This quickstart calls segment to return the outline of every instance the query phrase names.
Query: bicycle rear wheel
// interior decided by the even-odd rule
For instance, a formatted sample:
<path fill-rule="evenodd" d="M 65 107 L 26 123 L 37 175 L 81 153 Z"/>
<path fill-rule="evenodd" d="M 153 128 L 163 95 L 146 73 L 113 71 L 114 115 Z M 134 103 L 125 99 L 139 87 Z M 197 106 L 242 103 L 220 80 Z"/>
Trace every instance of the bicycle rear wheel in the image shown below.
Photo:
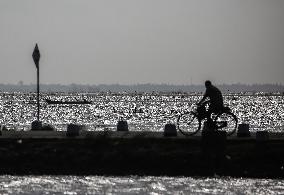
<path fill-rule="evenodd" d="M 237 118 L 233 113 L 229 112 L 224 112 L 217 114 L 214 120 L 214 122 L 216 125 L 218 130 L 225 131 L 227 132 L 227 136 L 234 134 L 237 128 L 237 124 L 238 122 Z"/>
<path fill-rule="evenodd" d="M 190 113 L 186 113 L 179 116 L 177 122 L 177 127 L 180 132 L 184 135 L 189 136 L 196 134 L 200 129 L 201 127 L 201 120 L 199 120 L 197 116 L 193 113 L 189 112 Z"/>

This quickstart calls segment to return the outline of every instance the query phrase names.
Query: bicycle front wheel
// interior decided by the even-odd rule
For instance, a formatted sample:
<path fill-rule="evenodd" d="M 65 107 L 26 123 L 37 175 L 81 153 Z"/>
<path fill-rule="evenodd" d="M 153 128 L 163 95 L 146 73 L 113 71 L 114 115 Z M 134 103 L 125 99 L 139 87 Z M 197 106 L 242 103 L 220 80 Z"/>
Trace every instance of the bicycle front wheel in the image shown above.
<path fill-rule="evenodd" d="M 191 113 L 186 113 L 179 116 L 177 122 L 177 127 L 178 129 L 183 135 L 190 136 L 195 134 L 200 130 L 201 126 L 201 122 L 195 114 L 190 112 Z"/>
<path fill-rule="evenodd" d="M 216 125 L 218 130 L 225 131 L 227 132 L 227 136 L 234 134 L 237 128 L 237 124 L 238 122 L 237 118 L 233 113 L 229 112 L 225 112 L 217 114 L 214 121 Z"/>

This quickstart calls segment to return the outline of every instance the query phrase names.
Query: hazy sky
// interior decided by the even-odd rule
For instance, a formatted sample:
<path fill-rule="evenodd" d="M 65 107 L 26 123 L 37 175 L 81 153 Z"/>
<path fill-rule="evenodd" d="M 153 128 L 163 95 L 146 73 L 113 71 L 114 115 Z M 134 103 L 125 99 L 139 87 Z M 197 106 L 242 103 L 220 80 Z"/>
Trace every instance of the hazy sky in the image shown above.
<path fill-rule="evenodd" d="M 38 43 L 41 54 L 40 67 L 41 83 L 53 83 L 68 84 L 72 83 L 89 84 L 108 84 L 115 83 L 126 84 L 149 83 L 188 84 L 192 83 L 200 84 L 208 78 L 217 83 L 284 83 L 284 0 L 88 0 L 0 0 L 0 83 L 18 83 L 20 80 L 27 84 L 36 82 L 36 69 L 31 56 L 36 42 Z"/>

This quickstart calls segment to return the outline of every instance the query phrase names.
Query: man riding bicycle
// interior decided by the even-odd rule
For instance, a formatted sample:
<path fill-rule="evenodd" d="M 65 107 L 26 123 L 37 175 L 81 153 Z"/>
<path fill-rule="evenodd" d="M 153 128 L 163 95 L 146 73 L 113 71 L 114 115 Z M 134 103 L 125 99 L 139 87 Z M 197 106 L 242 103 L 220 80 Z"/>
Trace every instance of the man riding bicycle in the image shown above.
<path fill-rule="evenodd" d="M 194 135 L 200 130 L 202 125 L 202 121 L 207 118 L 207 121 L 205 121 L 203 128 L 204 131 L 216 131 L 218 130 L 226 132 L 227 136 L 231 135 L 235 132 L 237 128 L 238 120 L 236 116 L 232 113 L 229 107 L 224 107 L 223 103 L 223 99 L 221 91 L 216 87 L 212 85 L 210 81 L 206 81 L 205 84 L 206 90 L 204 95 L 202 99 L 196 104 L 198 105 L 197 109 L 193 106 L 190 111 L 187 110 L 179 115 L 177 121 L 177 126 L 179 130 L 183 135 L 190 136 Z M 206 110 L 206 106 L 208 102 L 210 102 L 208 110 Z M 211 116 L 212 113 L 217 115 Z M 209 101 L 206 100 L 209 99 Z"/>
<path fill-rule="evenodd" d="M 212 121 L 211 117 L 210 117 L 212 113 L 217 113 L 221 112 L 224 107 L 223 103 L 223 99 L 221 91 L 210 82 L 212 81 L 207 80 L 206 82 L 205 80 L 205 85 L 206 89 L 205 93 L 203 97 L 199 103 L 196 104 L 201 107 L 205 107 L 205 102 L 207 103 L 206 99 L 209 98 L 209 108 L 206 114 L 207 121 Z"/>

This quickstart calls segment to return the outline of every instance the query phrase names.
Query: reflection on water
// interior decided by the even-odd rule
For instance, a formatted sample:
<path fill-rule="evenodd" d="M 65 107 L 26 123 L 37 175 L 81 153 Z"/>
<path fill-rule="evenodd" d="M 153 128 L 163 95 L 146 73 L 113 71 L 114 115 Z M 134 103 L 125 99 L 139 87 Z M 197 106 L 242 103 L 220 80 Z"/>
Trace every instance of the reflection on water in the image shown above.
<path fill-rule="evenodd" d="M 124 177 L 87 176 L 7 176 L 0 176 L 0 180 L 1 184 L 0 189 L 0 194 L 68 194 L 72 195 L 83 194 L 261 194 L 265 195 L 270 194 L 283 194 L 284 186 L 284 181 L 280 180 L 262 179 L 239 179 L 226 177 L 224 178 L 202 178 L 180 177 L 140 177 L 136 176 Z"/>
<path fill-rule="evenodd" d="M 82 176 L 18 176 L 2 175 L 0 178 L 0 194 L 106 194 L 283 194 L 284 186 L 284 180 L 256 179 L 239 179 L 226 177 L 222 178 L 203 178 L 181 177 L 140 177 L 136 176 L 124 177 Z M 131 94 L 115 95 L 103 94 L 42 94 L 41 99 L 41 120 L 46 123 L 53 124 L 58 130 L 62 130 L 66 129 L 66 124 L 71 123 L 75 123 L 86 124 L 90 130 L 113 130 L 119 118 L 123 118 L 127 120 L 131 130 L 160 130 L 166 122 L 170 121 L 175 122 L 177 114 L 189 109 L 193 103 L 198 101 L 202 97 L 198 96 L 171 95 Z M 249 121 L 252 130 L 261 128 L 273 131 L 283 131 L 284 107 L 284 101 L 283 96 L 225 96 L 225 104 L 229 105 L 238 117 L 240 123 Z M 0 123 L 7 125 L 8 128 L 23 129 L 28 130 L 32 121 L 36 120 L 36 113 L 35 94 L 31 94 L 15 93 L 11 94 L 5 93 L 0 93 Z M 44 100 L 45 98 L 55 100 L 80 100 L 85 99 L 93 102 L 92 104 L 80 105 L 49 105 Z"/>
<path fill-rule="evenodd" d="M 197 95 L 143 94 L 99 94 L 68 94 L 59 93 L 55 94 L 41 94 L 41 120 L 45 123 L 53 124 L 58 130 L 66 130 L 66 124 L 73 123 L 86 124 L 90 130 L 114 130 L 116 126 L 118 119 L 122 118 L 128 121 L 130 130 L 161 130 L 166 122 L 170 122 L 175 123 L 178 114 L 190 109 L 192 105 L 202 97 Z M 237 116 L 240 123 L 245 122 L 249 122 L 251 130 L 265 129 L 271 131 L 283 131 L 284 107 L 284 100 L 283 96 L 251 96 L 236 95 L 232 96 L 224 96 L 224 103 L 229 106 Z M 4 124 L 13 129 L 29 129 L 32 121 L 36 120 L 36 113 L 35 94 L 31 93 L 26 94 L 22 93 L 0 93 L 0 123 Z M 77 101 L 85 99 L 92 102 L 92 104 L 76 105 L 55 105 L 47 104 L 44 99 Z"/>

